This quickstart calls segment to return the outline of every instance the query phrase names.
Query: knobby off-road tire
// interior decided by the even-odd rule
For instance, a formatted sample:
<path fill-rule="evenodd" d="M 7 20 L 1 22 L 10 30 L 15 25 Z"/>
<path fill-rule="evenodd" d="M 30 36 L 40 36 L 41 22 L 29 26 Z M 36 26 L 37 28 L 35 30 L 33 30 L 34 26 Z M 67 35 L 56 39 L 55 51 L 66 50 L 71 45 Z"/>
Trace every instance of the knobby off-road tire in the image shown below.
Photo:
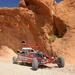
<path fill-rule="evenodd" d="M 15 57 L 13 57 L 13 64 L 17 64 L 20 65 L 21 63 L 17 61 L 17 58 Z"/>
<path fill-rule="evenodd" d="M 39 66 L 38 61 L 36 58 L 33 58 L 32 61 L 32 70 L 37 70 L 38 68 L 38 64 Z"/>
<path fill-rule="evenodd" d="M 65 64 L 64 59 L 63 57 L 58 57 L 56 62 L 59 68 L 63 68 Z"/>
<path fill-rule="evenodd" d="M 13 57 L 13 64 L 17 64 L 17 58 L 15 57 Z"/>

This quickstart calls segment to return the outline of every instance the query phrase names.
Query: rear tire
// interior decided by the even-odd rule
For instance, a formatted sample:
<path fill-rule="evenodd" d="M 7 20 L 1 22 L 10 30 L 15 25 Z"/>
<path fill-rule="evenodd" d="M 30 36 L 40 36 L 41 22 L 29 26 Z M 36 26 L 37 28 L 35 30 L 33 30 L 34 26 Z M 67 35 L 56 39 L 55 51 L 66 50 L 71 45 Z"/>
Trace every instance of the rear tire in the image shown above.
<path fill-rule="evenodd" d="M 32 68 L 33 70 L 37 70 L 38 68 L 38 60 L 35 58 L 33 58 L 32 61 Z"/>
<path fill-rule="evenodd" d="M 63 57 L 58 57 L 57 60 L 57 62 L 56 62 L 59 68 L 63 68 L 65 64 L 64 59 Z"/>
<path fill-rule="evenodd" d="M 13 57 L 13 64 L 17 64 L 17 58 L 15 57 Z"/>

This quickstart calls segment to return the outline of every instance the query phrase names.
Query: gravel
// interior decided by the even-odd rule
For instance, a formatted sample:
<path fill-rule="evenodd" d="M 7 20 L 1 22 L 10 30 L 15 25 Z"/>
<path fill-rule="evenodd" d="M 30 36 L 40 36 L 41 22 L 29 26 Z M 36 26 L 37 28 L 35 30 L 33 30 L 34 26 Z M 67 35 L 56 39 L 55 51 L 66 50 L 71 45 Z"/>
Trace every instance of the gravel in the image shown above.
<path fill-rule="evenodd" d="M 61 75 L 59 74 L 64 75 L 75 75 L 75 65 L 67 65 L 63 68 L 58 68 L 57 65 L 54 65 L 50 64 L 47 66 L 42 66 L 36 71 L 34 71 L 32 70 L 30 65 L 26 66 L 20 65 L 9 63 L 0 62 L 0 75 Z"/>

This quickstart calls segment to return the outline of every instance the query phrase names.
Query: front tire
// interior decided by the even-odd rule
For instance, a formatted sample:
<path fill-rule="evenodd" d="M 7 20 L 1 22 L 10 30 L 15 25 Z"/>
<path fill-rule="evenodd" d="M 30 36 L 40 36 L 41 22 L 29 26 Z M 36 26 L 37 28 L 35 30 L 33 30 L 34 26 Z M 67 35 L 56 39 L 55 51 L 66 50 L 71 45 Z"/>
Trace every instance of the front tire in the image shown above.
<path fill-rule="evenodd" d="M 57 60 L 57 62 L 56 62 L 59 68 L 63 68 L 65 64 L 64 59 L 63 57 L 58 57 Z"/>
<path fill-rule="evenodd" d="M 32 68 L 33 70 L 37 70 L 38 68 L 38 60 L 35 58 L 33 58 L 32 61 Z"/>

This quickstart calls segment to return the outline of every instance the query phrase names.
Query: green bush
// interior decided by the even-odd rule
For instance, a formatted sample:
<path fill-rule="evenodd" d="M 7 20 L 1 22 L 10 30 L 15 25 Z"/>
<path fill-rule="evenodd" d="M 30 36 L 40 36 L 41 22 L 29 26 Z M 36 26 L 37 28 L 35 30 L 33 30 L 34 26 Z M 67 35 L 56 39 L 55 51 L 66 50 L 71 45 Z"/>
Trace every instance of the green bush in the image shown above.
<path fill-rule="evenodd" d="M 50 35 L 49 40 L 52 42 L 56 40 L 57 38 L 57 36 L 55 35 Z"/>

